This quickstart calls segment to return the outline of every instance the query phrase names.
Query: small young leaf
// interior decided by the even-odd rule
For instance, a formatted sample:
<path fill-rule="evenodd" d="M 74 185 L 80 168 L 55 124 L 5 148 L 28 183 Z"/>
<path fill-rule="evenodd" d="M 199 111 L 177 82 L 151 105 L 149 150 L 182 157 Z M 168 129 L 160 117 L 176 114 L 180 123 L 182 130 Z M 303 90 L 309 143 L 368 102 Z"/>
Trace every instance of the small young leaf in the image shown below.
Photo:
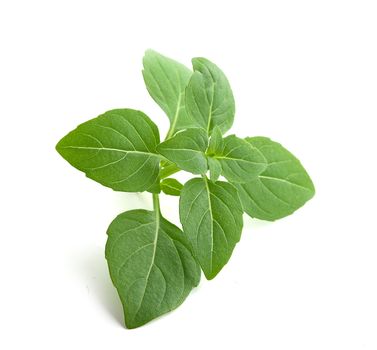
<path fill-rule="evenodd" d="M 166 159 L 165 159 L 161 161 L 160 164 L 162 168 L 164 168 L 174 165 L 174 163 Z"/>
<path fill-rule="evenodd" d="M 266 167 L 266 161 L 262 153 L 256 148 L 246 141 L 235 136 L 235 135 L 231 135 L 223 139 L 223 148 L 214 155 L 214 158 L 220 162 L 222 170 L 222 174 L 228 181 L 241 183 L 250 181 L 262 172 Z"/>
<path fill-rule="evenodd" d="M 181 169 L 177 167 L 177 165 L 176 164 L 169 161 L 170 164 L 169 164 L 163 168 L 160 169 L 160 178 L 163 179 L 175 173 L 180 171 Z"/>
<path fill-rule="evenodd" d="M 124 310 L 125 323 L 128 328 L 136 328 L 165 313 L 178 307 L 185 299 L 193 287 L 198 285 L 200 278 L 200 268 L 192 256 L 188 242 L 182 232 L 175 226 L 166 220 L 157 212 L 142 210 L 133 210 L 121 214 L 112 222 L 108 229 L 108 240 L 106 246 L 106 257 L 108 262 L 111 278 L 119 294 Z"/>
<path fill-rule="evenodd" d="M 222 170 L 220 162 L 216 159 L 211 157 L 208 157 L 207 160 L 210 173 L 210 180 L 214 182 L 217 181 L 220 175 Z"/>
<path fill-rule="evenodd" d="M 191 244 L 192 250 L 200 264 L 207 279 L 213 279 L 228 261 L 236 244 L 240 239 L 243 224 L 242 215 L 243 211 L 237 191 L 235 187 L 228 183 L 219 181 L 215 183 L 207 180 L 207 178 L 194 178 L 186 183 L 181 193 L 180 204 L 180 220 L 182 224 L 184 233 L 186 234 Z"/>
<path fill-rule="evenodd" d="M 252 217 L 271 221 L 276 220 L 291 214 L 312 198 L 315 192 L 314 186 L 309 176 L 298 159 L 281 145 L 265 137 L 252 137 L 245 139 L 251 144 L 262 152 L 268 163 L 266 170 L 255 179 L 245 184 L 236 184 L 239 191 L 245 212 Z"/>
<path fill-rule="evenodd" d="M 158 176 L 160 156 L 156 152 L 156 146 L 159 142 L 159 133 L 155 124 L 142 112 L 130 109 L 116 109 L 105 113 L 80 125 L 60 140 L 56 147 L 61 156 L 76 168 L 84 172 L 90 178 L 106 186 L 118 191 L 138 192 L 146 190 L 154 184 Z"/>
<path fill-rule="evenodd" d="M 143 76 L 149 94 L 168 116 L 171 125 L 169 133 L 169 137 L 173 135 L 175 131 L 189 127 L 194 127 L 195 123 L 188 118 L 185 108 L 185 89 L 193 72 L 183 65 L 152 50 L 147 50 L 143 59 Z"/>
<path fill-rule="evenodd" d="M 220 128 L 217 125 L 213 130 L 211 137 L 209 141 L 209 145 L 207 150 L 207 154 L 210 155 L 214 155 L 221 152 L 223 148 L 223 140 Z"/>
<path fill-rule="evenodd" d="M 196 128 L 184 130 L 179 132 L 171 138 L 161 143 L 157 147 L 157 151 L 169 160 L 175 163 L 179 168 L 195 174 L 205 174 L 208 168 L 207 165 L 207 161 L 205 153 L 208 145 L 208 138 L 204 130 Z"/>
<path fill-rule="evenodd" d="M 165 194 L 175 196 L 180 196 L 181 191 L 183 187 L 183 186 L 178 180 L 171 178 L 167 178 L 162 181 L 160 185 L 161 187 L 161 189 Z"/>
<path fill-rule="evenodd" d="M 229 83 L 223 72 L 212 62 L 204 58 L 195 58 L 192 60 L 194 71 L 186 90 L 186 110 L 191 119 L 196 121 L 199 126 L 206 130 L 209 136 L 216 125 L 224 134 L 232 126 L 235 112 L 235 104 L 233 94 Z"/>

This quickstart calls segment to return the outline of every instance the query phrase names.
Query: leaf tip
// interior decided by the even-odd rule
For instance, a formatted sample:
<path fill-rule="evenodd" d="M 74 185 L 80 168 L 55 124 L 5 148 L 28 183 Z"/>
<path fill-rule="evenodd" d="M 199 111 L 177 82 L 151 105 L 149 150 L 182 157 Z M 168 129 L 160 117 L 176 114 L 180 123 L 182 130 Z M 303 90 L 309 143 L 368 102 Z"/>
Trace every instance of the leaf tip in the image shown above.
<path fill-rule="evenodd" d="M 63 138 L 61 138 L 55 146 L 55 150 L 64 158 L 62 151 L 63 151 L 63 146 L 65 138 L 64 136 Z"/>

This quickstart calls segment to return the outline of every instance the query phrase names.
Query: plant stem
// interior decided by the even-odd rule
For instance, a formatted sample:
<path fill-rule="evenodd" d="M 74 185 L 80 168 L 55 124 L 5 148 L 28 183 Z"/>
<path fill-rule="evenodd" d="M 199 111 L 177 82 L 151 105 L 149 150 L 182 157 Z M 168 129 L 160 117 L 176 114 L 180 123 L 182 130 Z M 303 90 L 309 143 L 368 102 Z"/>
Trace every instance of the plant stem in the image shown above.
<path fill-rule="evenodd" d="M 161 169 L 159 175 L 161 180 L 171 175 L 180 171 L 180 170 L 175 164 L 171 164 Z M 179 109 L 177 109 L 174 119 L 173 123 L 171 124 L 167 134 L 165 138 L 165 140 L 169 139 L 174 133 L 179 111 Z M 152 194 L 153 198 L 153 205 L 154 211 L 158 212 L 159 215 L 161 215 L 159 196 L 158 194 Z M 162 160 L 168 160 L 163 156 L 161 155 Z M 180 103 L 181 95 L 180 95 L 179 99 L 178 104 Z"/>
<path fill-rule="evenodd" d="M 161 211 L 160 213 L 160 208 L 159 195 L 157 194 L 152 194 L 153 200 L 153 205 L 154 211 L 158 212 L 160 215 Z"/>
<path fill-rule="evenodd" d="M 165 139 L 166 140 L 172 137 L 173 134 L 175 130 L 174 131 L 174 127 L 173 125 L 171 126 L 170 127 L 166 136 Z"/>

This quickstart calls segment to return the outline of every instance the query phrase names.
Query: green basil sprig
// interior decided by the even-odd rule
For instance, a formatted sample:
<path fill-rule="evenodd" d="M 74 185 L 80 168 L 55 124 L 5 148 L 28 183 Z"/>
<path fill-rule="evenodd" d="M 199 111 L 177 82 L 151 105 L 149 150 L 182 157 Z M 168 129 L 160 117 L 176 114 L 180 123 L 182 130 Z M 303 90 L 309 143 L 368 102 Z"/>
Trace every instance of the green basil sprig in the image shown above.
<path fill-rule="evenodd" d="M 244 212 L 254 218 L 272 221 L 290 215 L 313 197 L 315 190 L 311 179 L 297 158 L 280 144 L 265 137 L 249 137 L 243 139 L 233 135 L 223 136 L 232 126 L 235 113 L 234 97 L 229 83 L 224 73 L 212 62 L 204 58 L 193 58 L 193 71 L 183 65 L 149 49 L 143 59 L 143 75 L 148 92 L 170 119 L 170 127 L 165 139 L 161 142 L 158 128 L 144 112 L 131 109 L 119 109 L 111 110 L 78 126 L 59 141 L 56 148 L 60 155 L 89 178 L 117 191 L 134 192 L 148 191 L 152 193 L 154 207 L 153 212 L 141 209 L 124 212 L 114 219 L 107 231 L 106 257 L 111 277 L 123 305 L 125 322 L 128 328 L 136 328 L 178 307 L 199 282 L 202 270 L 207 279 L 213 279 L 227 263 L 241 237 Z M 178 228 L 163 217 L 160 207 L 159 195 L 161 191 L 167 195 L 179 196 L 179 210 L 182 229 Z M 194 174 L 193 178 L 183 185 L 171 176 L 182 170 Z"/>

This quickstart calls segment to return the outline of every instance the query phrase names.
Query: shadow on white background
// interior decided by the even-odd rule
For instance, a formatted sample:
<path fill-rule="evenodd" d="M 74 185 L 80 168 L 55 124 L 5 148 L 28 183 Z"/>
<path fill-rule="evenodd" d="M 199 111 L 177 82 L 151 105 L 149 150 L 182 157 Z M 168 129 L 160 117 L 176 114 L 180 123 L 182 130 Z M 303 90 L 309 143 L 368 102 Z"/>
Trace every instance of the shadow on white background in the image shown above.
<path fill-rule="evenodd" d="M 77 255 L 73 262 L 72 268 L 77 274 L 77 278 L 81 280 L 81 282 L 85 284 L 89 298 L 101 307 L 106 314 L 116 323 L 120 326 L 124 328 L 124 321 L 121 303 L 116 290 L 111 281 L 105 257 L 104 248 L 98 247 L 88 247 L 88 249 L 80 254 Z"/>

